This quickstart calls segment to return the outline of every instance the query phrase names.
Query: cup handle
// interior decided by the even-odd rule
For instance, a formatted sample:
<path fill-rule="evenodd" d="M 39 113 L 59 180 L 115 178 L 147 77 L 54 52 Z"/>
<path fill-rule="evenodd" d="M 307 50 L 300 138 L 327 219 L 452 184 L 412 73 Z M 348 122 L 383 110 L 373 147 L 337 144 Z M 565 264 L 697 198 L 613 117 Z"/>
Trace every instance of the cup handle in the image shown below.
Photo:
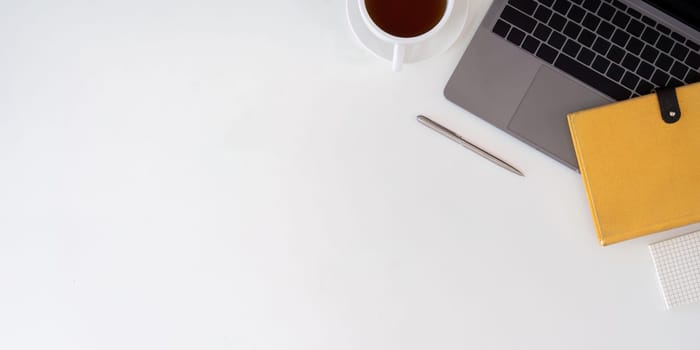
<path fill-rule="evenodd" d="M 392 68 L 394 72 L 396 72 L 400 71 L 404 60 L 405 52 L 405 46 L 400 44 L 395 44 L 393 50 Z"/>

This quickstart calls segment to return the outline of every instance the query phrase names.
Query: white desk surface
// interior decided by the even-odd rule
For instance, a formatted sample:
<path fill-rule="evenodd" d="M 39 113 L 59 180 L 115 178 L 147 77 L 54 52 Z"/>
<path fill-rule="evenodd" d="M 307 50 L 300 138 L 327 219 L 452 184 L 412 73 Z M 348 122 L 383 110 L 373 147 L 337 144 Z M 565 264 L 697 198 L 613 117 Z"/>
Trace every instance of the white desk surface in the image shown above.
<path fill-rule="evenodd" d="M 601 248 L 596 239 L 579 175 L 445 100 L 441 91 L 468 42 L 464 39 L 443 55 L 407 67 L 399 74 L 360 47 L 348 29 L 343 0 L 271 1 L 174 1 L 152 0 L 51 2 L 10 0 L 0 7 L 0 349 L 690 349 L 700 346 L 700 304 L 666 312 L 646 244 L 671 236 L 672 232 Z M 416 123 L 415 114 L 428 114 L 521 168 L 528 177 L 516 177 Z M 489 3 L 473 0 L 471 32 Z"/>

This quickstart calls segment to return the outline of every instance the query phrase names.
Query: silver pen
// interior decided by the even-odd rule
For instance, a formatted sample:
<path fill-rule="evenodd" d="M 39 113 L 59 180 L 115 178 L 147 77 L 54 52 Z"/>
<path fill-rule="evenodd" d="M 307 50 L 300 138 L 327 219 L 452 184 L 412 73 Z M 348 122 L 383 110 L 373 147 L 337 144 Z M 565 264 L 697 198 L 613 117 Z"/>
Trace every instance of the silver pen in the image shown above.
<path fill-rule="evenodd" d="M 425 116 L 419 114 L 416 119 L 421 123 L 439 133 L 454 141 L 485 158 L 495 164 L 507 170 L 520 176 L 524 176 L 524 174 L 516 168 L 495 156 L 481 148 L 466 140 L 456 133 L 439 124 Z"/>

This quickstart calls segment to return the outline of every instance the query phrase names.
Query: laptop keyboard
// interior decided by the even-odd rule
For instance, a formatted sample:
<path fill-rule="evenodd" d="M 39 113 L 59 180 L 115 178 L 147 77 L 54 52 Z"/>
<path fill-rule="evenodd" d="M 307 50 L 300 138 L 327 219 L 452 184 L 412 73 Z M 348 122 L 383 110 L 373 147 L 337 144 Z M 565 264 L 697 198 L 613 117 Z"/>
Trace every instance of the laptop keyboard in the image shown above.
<path fill-rule="evenodd" d="M 652 92 L 656 87 L 679 86 L 700 81 L 700 46 L 665 26 L 616 0 L 509 0 L 492 31 L 498 35 L 616 100 L 622 100 Z"/>

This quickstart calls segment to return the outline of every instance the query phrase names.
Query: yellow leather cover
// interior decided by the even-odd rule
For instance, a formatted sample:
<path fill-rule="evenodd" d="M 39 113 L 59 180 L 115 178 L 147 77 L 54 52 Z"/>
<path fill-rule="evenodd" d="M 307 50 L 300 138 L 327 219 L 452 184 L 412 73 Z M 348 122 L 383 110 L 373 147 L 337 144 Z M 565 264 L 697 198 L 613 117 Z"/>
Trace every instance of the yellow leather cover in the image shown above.
<path fill-rule="evenodd" d="M 700 82 L 676 89 L 681 115 L 677 122 L 669 124 L 662 120 L 656 93 L 587 110 L 569 114 L 568 121 L 579 165 L 600 243 L 606 245 L 664 230 L 682 226 L 700 221 Z"/>

